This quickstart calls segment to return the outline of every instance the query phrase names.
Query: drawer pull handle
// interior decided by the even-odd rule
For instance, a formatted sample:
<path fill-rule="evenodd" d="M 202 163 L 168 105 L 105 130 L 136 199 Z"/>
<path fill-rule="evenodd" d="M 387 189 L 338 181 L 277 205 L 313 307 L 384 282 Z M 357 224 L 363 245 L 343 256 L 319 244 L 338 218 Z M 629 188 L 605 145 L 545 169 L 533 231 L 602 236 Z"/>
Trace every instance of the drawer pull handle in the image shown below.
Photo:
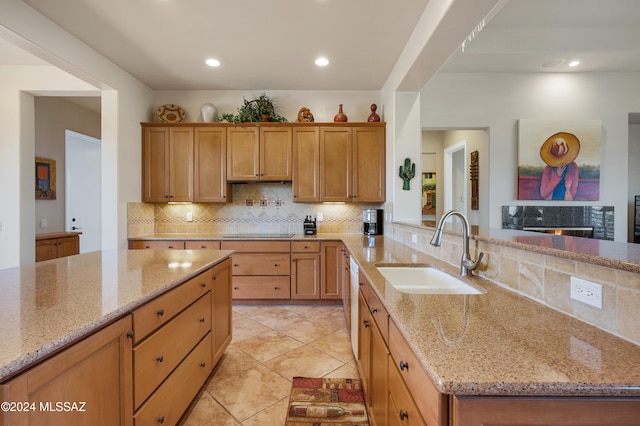
<path fill-rule="evenodd" d="M 205 286 L 207 286 L 205 282 L 204 282 L 202 283 L 201 284 L 201 288 L 203 288 L 203 289 L 207 287 Z"/>
<path fill-rule="evenodd" d="M 403 420 L 407 419 L 409 417 L 407 412 L 406 412 L 401 409 L 399 413 L 400 419 Z"/>
<path fill-rule="evenodd" d="M 145 245 L 144 249 L 145 248 L 146 249 L 150 249 L 150 246 L 149 245 Z"/>
<path fill-rule="evenodd" d="M 173 246 L 169 245 L 168 247 L 169 249 L 173 249 Z"/>
<path fill-rule="evenodd" d="M 274 267 L 278 267 L 280 265 L 276 263 L 275 262 Z"/>
<path fill-rule="evenodd" d="M 367 328 L 371 325 L 370 324 L 369 321 L 365 320 L 364 319 L 363 323 L 366 329 Z"/>
<path fill-rule="evenodd" d="M 239 290 L 239 287 L 235 287 L 232 289 L 236 290 Z"/>
<path fill-rule="evenodd" d="M 213 280 L 217 280 L 217 276 L 213 276 Z"/>
<path fill-rule="evenodd" d="M 134 332 L 132 331 L 128 331 L 130 332 L 127 332 L 126 336 L 129 338 L 133 339 L 134 337 Z"/>
<path fill-rule="evenodd" d="M 199 321 L 200 323 L 204 323 L 205 322 L 205 318 L 200 318 Z"/>
<path fill-rule="evenodd" d="M 164 359 L 162 355 L 156 358 L 156 360 L 157 362 L 162 363 Z"/>
<path fill-rule="evenodd" d="M 164 311 L 165 310 L 161 309 L 157 311 L 157 315 L 159 316 L 163 316 L 164 315 Z"/>
<path fill-rule="evenodd" d="M 361 287 L 365 285 L 364 284 L 363 282 L 359 282 L 359 286 Z"/>
<path fill-rule="evenodd" d="M 378 312 L 378 309 L 376 308 L 372 308 L 371 311 L 372 314 L 374 314 Z"/>
<path fill-rule="evenodd" d="M 240 266 L 238 265 L 240 264 L 235 264 L 234 262 L 233 266 L 236 267 Z"/>
<path fill-rule="evenodd" d="M 206 366 L 206 363 L 204 362 L 203 362 L 199 365 L 203 368 L 207 367 Z"/>
<path fill-rule="evenodd" d="M 304 249 L 308 249 L 309 247 L 305 245 L 304 248 Z"/>
<path fill-rule="evenodd" d="M 280 288 L 276 286 L 275 288 L 274 286 L 274 290 L 276 291 L 280 289 Z"/>
<path fill-rule="evenodd" d="M 403 371 L 406 369 L 408 370 L 409 368 L 409 364 L 401 360 L 399 363 L 400 370 Z"/>
<path fill-rule="evenodd" d="M 165 418 L 166 417 L 162 416 L 157 419 L 157 423 L 162 424 L 164 423 L 165 419 Z"/>

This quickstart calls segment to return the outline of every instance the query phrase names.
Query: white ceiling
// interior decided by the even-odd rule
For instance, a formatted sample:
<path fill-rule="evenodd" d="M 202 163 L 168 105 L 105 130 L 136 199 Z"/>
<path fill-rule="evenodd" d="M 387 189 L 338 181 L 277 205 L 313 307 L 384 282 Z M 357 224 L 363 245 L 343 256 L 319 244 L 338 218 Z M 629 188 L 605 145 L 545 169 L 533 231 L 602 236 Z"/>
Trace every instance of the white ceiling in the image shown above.
<path fill-rule="evenodd" d="M 385 82 L 429 0 L 237 0 L 224 2 L 212 0 L 24 0 L 24 1 L 155 90 L 380 90 Z M 464 53 L 460 47 L 439 70 L 442 72 L 640 72 L 640 0 L 509 0 L 472 39 L 466 40 Z M 0 39 L 0 64 L 39 61 L 27 54 L 21 60 L 19 49 Z M 557 58 L 581 60 L 581 66 L 570 69 L 566 63 L 555 68 L 543 69 L 541 63 Z M 318 55 L 326 55 L 332 63 L 326 68 L 317 68 L 312 62 Z M 219 58 L 223 65 L 218 68 L 207 67 L 203 61 L 209 57 Z"/>

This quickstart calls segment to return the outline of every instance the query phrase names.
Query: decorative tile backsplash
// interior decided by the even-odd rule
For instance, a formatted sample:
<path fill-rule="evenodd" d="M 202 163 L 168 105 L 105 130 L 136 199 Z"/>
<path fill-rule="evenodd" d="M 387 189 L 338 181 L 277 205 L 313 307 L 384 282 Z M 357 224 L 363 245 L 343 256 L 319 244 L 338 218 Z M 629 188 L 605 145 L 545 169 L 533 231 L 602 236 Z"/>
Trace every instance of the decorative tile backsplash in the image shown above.
<path fill-rule="evenodd" d="M 303 220 L 308 215 L 315 217 L 319 212 L 323 212 L 323 221 L 318 223 L 318 232 L 323 233 L 339 232 L 344 233 L 362 233 L 362 210 L 366 208 L 381 208 L 376 204 L 314 204 L 292 203 L 293 196 L 291 184 L 273 183 L 261 183 L 257 184 L 232 184 L 233 202 L 224 204 L 174 204 L 128 203 L 128 237 L 134 237 L 158 233 L 217 233 L 224 234 L 247 233 L 303 233 Z M 191 213 L 192 221 L 187 220 L 187 213 Z"/>
<path fill-rule="evenodd" d="M 593 227 L 593 238 L 607 240 L 614 240 L 614 206 L 502 206 L 502 228 L 521 230 L 525 227 Z"/>

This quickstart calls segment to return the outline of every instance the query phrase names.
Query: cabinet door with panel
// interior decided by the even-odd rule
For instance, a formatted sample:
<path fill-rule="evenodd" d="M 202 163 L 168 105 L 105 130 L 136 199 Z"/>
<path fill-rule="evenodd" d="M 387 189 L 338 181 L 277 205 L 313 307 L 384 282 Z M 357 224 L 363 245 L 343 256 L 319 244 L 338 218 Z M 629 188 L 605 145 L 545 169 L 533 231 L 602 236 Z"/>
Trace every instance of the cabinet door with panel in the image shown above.
<path fill-rule="evenodd" d="M 232 289 L 231 260 L 228 259 L 213 267 L 211 272 L 212 286 L 212 365 L 216 364 L 231 341 L 232 337 Z"/>
<path fill-rule="evenodd" d="M 119 425 L 133 425 L 132 340 L 127 334 L 132 330 L 132 316 L 128 315 L 39 364 L 0 387 L 4 401 L 18 401 L 36 404 L 35 409 L 28 412 L 8 412 L 0 413 L 0 425 Z M 84 411 L 58 410 L 56 403 L 77 403 L 76 408 Z"/>
<path fill-rule="evenodd" d="M 231 186 L 227 182 L 227 160 L 226 156 L 227 134 L 227 129 L 224 127 L 196 127 L 194 138 L 194 202 L 218 203 L 231 202 Z"/>
<path fill-rule="evenodd" d="M 260 178 L 260 152 L 259 133 L 257 127 L 227 127 L 227 180 L 232 181 L 258 181 Z"/>
<path fill-rule="evenodd" d="M 321 243 L 322 257 L 322 281 L 320 297 L 323 299 L 342 299 L 343 292 L 342 285 L 342 278 L 341 261 L 343 244 L 338 241 L 324 241 Z"/>
<path fill-rule="evenodd" d="M 354 163 L 353 174 L 353 202 L 385 202 L 385 127 L 353 127 L 353 159 Z"/>
<path fill-rule="evenodd" d="M 143 134 L 143 202 L 184 202 L 193 201 L 193 139 L 194 129 L 190 127 L 166 127 L 144 126 Z"/>
<path fill-rule="evenodd" d="M 321 167 L 320 176 L 320 197 L 322 202 L 348 202 L 352 200 L 352 166 L 353 144 L 352 131 L 351 127 L 320 127 L 320 163 Z"/>
<path fill-rule="evenodd" d="M 260 127 L 259 133 L 260 147 L 260 165 L 259 170 L 260 180 L 269 181 L 292 181 L 292 129 L 288 127 Z"/>
<path fill-rule="evenodd" d="M 293 128 L 293 202 L 320 202 L 320 154 L 319 129 L 316 125 L 312 127 L 299 127 Z"/>
<path fill-rule="evenodd" d="M 129 241 L 129 249 L 185 249 L 185 241 L 177 240 L 142 240 L 136 241 Z"/>
<path fill-rule="evenodd" d="M 291 275 L 291 299 L 320 299 L 321 277 L 320 262 L 321 256 L 319 252 L 319 246 L 317 242 L 313 244 L 317 247 L 314 252 L 293 252 L 293 247 L 291 257 L 292 262 Z"/>

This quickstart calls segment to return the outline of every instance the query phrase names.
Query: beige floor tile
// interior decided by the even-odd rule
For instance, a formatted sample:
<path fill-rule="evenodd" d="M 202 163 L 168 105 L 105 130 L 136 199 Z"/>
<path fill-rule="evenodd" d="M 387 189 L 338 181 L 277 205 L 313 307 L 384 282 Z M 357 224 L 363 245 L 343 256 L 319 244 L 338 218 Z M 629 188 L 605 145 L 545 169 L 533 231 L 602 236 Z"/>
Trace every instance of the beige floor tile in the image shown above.
<path fill-rule="evenodd" d="M 272 330 L 268 332 L 246 339 L 234 344 L 236 348 L 251 356 L 260 362 L 264 362 L 274 358 L 282 354 L 302 346 L 302 343 L 292 338 Z"/>
<path fill-rule="evenodd" d="M 356 364 L 355 360 L 345 364 L 338 368 L 324 375 L 323 377 L 338 378 L 360 378 L 359 373 Z"/>
<path fill-rule="evenodd" d="M 347 329 L 347 325 L 344 310 L 340 310 L 327 314 L 323 319 L 326 325 L 335 329 Z"/>
<path fill-rule="evenodd" d="M 208 392 L 230 413 L 238 420 L 242 422 L 271 406 L 284 398 L 289 398 L 291 383 L 275 372 L 262 365 L 255 368 L 243 371 L 236 375 L 228 377 L 224 380 L 211 380 L 207 388 Z"/>
<path fill-rule="evenodd" d="M 289 305 L 287 309 L 298 314 L 303 315 L 307 318 L 312 318 L 321 317 L 325 315 L 332 314 L 338 310 L 343 312 L 342 305 Z"/>
<path fill-rule="evenodd" d="M 279 356 L 263 364 L 291 381 L 293 377 L 321 377 L 325 374 L 336 369 L 344 364 L 344 363 L 309 346 L 304 346 Z"/>
<path fill-rule="evenodd" d="M 241 424 L 229 414 L 207 391 L 203 392 L 198 401 L 186 420 L 180 426 L 235 426 Z"/>
<path fill-rule="evenodd" d="M 289 399 L 290 398 L 286 397 L 264 410 L 242 422 L 242 426 L 279 426 L 285 423 L 287 414 Z"/>
<path fill-rule="evenodd" d="M 271 331 L 271 328 L 264 325 L 249 318 L 245 318 L 233 321 L 232 324 L 233 328 L 232 333 L 232 341 L 235 343 L 246 339 L 252 337 Z"/>
<path fill-rule="evenodd" d="M 234 345 L 230 345 L 226 350 L 222 358 L 216 367 L 212 380 L 222 380 L 246 370 L 258 367 L 260 363 L 250 356 L 238 349 Z"/>
<path fill-rule="evenodd" d="M 348 362 L 354 359 L 354 357 L 350 334 L 346 330 L 342 329 L 310 343 L 309 345 L 343 362 Z"/>
<path fill-rule="evenodd" d="M 272 307 L 271 309 L 267 308 L 262 311 L 256 313 L 251 316 L 252 319 L 272 328 L 278 328 L 304 321 L 307 317 L 282 307 Z"/>
<path fill-rule="evenodd" d="M 275 329 L 281 333 L 289 336 L 301 342 L 306 343 L 312 342 L 333 333 L 336 330 L 324 324 L 310 320 L 304 320 L 294 324 L 290 324 L 286 326 Z"/>

